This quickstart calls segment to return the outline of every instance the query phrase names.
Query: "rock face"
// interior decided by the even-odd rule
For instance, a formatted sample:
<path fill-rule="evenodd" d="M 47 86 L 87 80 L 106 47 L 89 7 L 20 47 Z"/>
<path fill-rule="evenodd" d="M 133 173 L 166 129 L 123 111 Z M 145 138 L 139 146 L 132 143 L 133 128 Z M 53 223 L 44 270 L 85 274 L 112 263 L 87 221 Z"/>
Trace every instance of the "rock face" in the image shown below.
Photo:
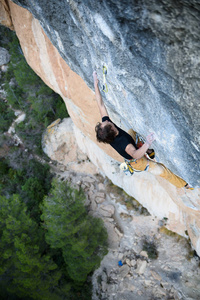
<path fill-rule="evenodd" d="M 7 0 L 1 0 L 0 3 L 0 23 L 5 26 L 9 27 L 10 29 L 14 29 L 11 17 L 10 10 Z"/>
<path fill-rule="evenodd" d="M 6 64 L 8 64 L 9 60 L 10 60 L 10 56 L 7 50 L 1 47 L 0 48 L 0 66 L 2 66 Z"/>
<path fill-rule="evenodd" d="M 197 189 L 191 196 L 187 194 L 178 195 L 175 188 L 162 180 L 158 181 L 155 177 L 147 173 L 138 174 L 128 178 L 119 173 L 119 164 L 115 161 L 123 161 L 109 146 L 95 144 L 95 138 L 94 127 L 99 117 L 92 87 L 92 70 L 96 69 L 102 83 L 102 65 L 107 64 L 108 93 L 103 94 L 111 119 L 124 129 L 132 127 L 144 136 L 150 131 L 154 131 L 157 136 L 157 140 L 154 144 L 159 159 L 163 162 L 173 171 L 192 184 L 200 184 L 199 155 L 199 76 L 198 72 L 199 64 L 197 53 L 199 49 L 199 5 L 194 1 L 181 1 L 177 4 L 172 1 L 144 1 L 140 3 L 136 1 L 84 1 L 65 0 L 57 1 L 31 1 L 25 0 L 11 2 L 1 0 L 1 6 L 5 9 L 0 11 L 0 19 L 9 26 L 13 26 L 19 38 L 21 46 L 28 63 L 47 84 L 63 97 L 72 120 L 77 129 L 74 134 L 80 148 L 98 168 L 102 170 L 112 181 L 138 200 L 148 209 L 150 213 L 161 218 L 165 217 L 169 219 L 168 227 L 173 230 L 183 235 L 188 234 L 196 250 L 200 254 L 200 226 L 199 221 L 200 197 Z M 66 135 L 63 140 L 59 140 L 61 149 L 65 149 Z M 66 163 L 67 157 L 66 153 L 62 153 L 62 163 Z M 59 147 L 55 145 L 53 149 L 55 159 Z M 74 152 L 68 153 L 73 156 Z"/>
<path fill-rule="evenodd" d="M 87 156 L 80 149 L 77 144 L 73 129 L 73 124 L 70 118 L 62 120 L 62 123 L 60 119 L 57 120 L 47 127 L 47 129 L 43 136 L 43 150 L 52 160 L 56 161 L 62 165 L 67 166 L 70 170 L 79 172 L 84 174 L 85 173 L 94 174 L 98 173 L 97 168 L 89 161 Z"/>
<path fill-rule="evenodd" d="M 150 131 L 156 132 L 157 140 L 155 146 L 159 159 L 172 170 L 194 185 L 200 184 L 199 155 L 200 148 L 199 99 L 200 82 L 199 65 L 200 9 L 200 5 L 194 0 L 183 0 L 176 2 L 172 0 L 152 1 L 145 0 L 141 2 L 129 0 L 125 1 L 112 1 L 103 0 L 98 2 L 90 0 L 79 1 L 75 0 L 61 1 L 46 0 L 42 1 L 15 0 L 14 2 L 29 10 L 39 22 L 48 37 L 70 68 L 84 79 L 88 86 L 92 89 L 92 70 L 96 69 L 102 80 L 102 65 L 106 64 L 108 68 L 108 93 L 103 96 L 112 119 L 122 126 L 134 128 L 144 136 Z M 36 20 L 31 23 L 32 28 L 25 29 L 33 32 L 34 38 L 24 51 L 28 61 L 31 65 L 30 47 L 42 46 L 45 38 L 35 34 L 39 25 Z M 25 47 L 25 33 L 19 33 L 19 24 L 27 26 L 26 19 L 17 16 L 16 9 L 9 1 L 14 25 L 23 47 Z M 45 80 L 59 93 L 58 87 L 45 74 Z M 85 125 L 90 126 L 92 123 L 88 113 L 83 117 Z M 78 105 L 81 115 L 83 101 L 79 101 Z M 43 64 L 53 64 L 51 56 L 51 62 L 43 60 Z M 59 87 L 63 94 L 66 86 Z M 60 70 L 54 76 L 62 76 Z M 68 93 L 67 97 L 75 101 Z M 82 127 L 83 132 L 90 131 Z M 40 75 L 39 67 L 37 71 Z M 45 53 L 41 54 L 45 57 Z"/>
<path fill-rule="evenodd" d="M 103 221 L 108 233 L 108 243 L 109 251 L 102 261 L 100 266 L 94 273 L 92 277 L 93 289 L 92 300 L 107 299 L 128 299 L 132 300 L 139 299 L 161 299 L 194 300 L 199 299 L 200 295 L 199 275 L 200 275 L 199 259 L 190 248 L 187 239 L 181 237 L 169 231 L 164 227 L 169 220 L 153 217 L 134 199 L 130 199 L 130 197 L 107 179 L 99 174 L 91 174 L 89 167 L 85 172 L 84 177 L 80 163 L 80 159 L 84 155 L 78 148 L 75 142 L 75 138 L 79 135 L 83 135 L 73 124 L 70 118 L 65 119 L 61 122 L 57 121 L 51 124 L 44 134 L 43 139 L 45 143 L 44 148 L 47 154 L 53 158 L 59 157 L 66 165 L 52 165 L 52 168 L 60 180 L 70 182 L 74 187 L 84 189 L 86 197 L 85 205 L 90 213 L 94 216 L 100 217 Z M 79 168 L 74 171 L 74 155 L 66 155 L 73 149 L 77 156 L 76 163 Z M 63 133 L 67 141 L 65 147 L 60 147 L 62 140 L 58 141 Z M 164 207 L 164 202 L 171 201 L 167 198 L 160 200 L 160 206 Z M 115 178 L 124 178 L 119 174 L 114 174 Z M 181 208 L 179 207 L 176 216 L 181 215 Z M 145 190 L 142 196 L 145 199 Z M 84 136 L 80 142 L 83 143 Z M 66 157 L 67 161 L 61 158 Z M 94 154 L 96 149 L 92 149 Z M 171 210 L 174 208 L 172 204 Z"/>
<path fill-rule="evenodd" d="M 181 191 L 177 194 L 177 189 L 169 183 L 162 179 L 157 178 L 149 173 L 136 173 L 132 176 L 127 176 L 119 169 L 119 164 L 106 154 L 93 142 L 86 136 L 73 124 L 69 117 L 61 122 L 57 121 L 49 126 L 43 136 L 43 148 L 46 154 L 53 160 L 57 161 L 65 166 L 70 170 L 82 173 L 97 174 L 102 171 L 115 185 L 120 187 L 129 195 L 135 198 L 154 216 L 162 220 L 166 220 L 164 223 L 167 228 L 185 237 L 189 237 L 193 246 L 200 256 L 200 190 L 190 191 Z M 114 207 L 104 204 L 104 196 L 100 193 L 98 193 L 91 205 L 94 212 L 98 205 L 101 215 L 111 218 L 115 213 Z M 106 225 L 109 232 L 111 230 L 109 224 Z M 124 213 L 118 209 L 116 214 Z M 110 236 L 117 235 L 114 231 Z"/>

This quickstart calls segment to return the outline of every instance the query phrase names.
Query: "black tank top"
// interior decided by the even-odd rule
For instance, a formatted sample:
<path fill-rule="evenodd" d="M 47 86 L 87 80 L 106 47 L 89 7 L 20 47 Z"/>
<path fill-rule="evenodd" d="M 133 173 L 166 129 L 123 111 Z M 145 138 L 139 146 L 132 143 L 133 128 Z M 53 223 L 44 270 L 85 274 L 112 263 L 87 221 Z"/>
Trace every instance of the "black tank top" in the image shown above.
<path fill-rule="evenodd" d="M 112 122 L 108 116 L 106 116 L 102 118 L 102 122 L 106 121 L 106 120 L 114 124 L 117 129 L 118 129 L 119 133 L 115 138 L 113 142 L 109 144 L 121 155 L 121 156 L 125 158 L 131 160 L 129 159 L 133 159 L 132 158 L 125 150 L 128 144 L 132 144 L 136 149 L 138 149 L 132 137 L 126 132 L 120 128 L 114 123 Z"/>

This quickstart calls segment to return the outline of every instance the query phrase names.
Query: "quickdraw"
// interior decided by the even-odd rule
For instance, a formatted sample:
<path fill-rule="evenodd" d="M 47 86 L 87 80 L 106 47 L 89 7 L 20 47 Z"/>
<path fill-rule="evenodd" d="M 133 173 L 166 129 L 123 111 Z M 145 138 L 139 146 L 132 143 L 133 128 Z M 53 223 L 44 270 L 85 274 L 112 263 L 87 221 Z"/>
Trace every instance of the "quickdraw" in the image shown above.
<path fill-rule="evenodd" d="M 140 144 L 144 144 L 145 143 L 145 139 L 140 135 L 137 133 L 136 134 L 136 142 L 135 140 L 137 146 L 138 145 L 140 148 Z"/>
<path fill-rule="evenodd" d="M 107 93 L 108 91 L 108 87 L 106 81 L 107 70 L 106 66 L 103 66 L 103 92 Z"/>

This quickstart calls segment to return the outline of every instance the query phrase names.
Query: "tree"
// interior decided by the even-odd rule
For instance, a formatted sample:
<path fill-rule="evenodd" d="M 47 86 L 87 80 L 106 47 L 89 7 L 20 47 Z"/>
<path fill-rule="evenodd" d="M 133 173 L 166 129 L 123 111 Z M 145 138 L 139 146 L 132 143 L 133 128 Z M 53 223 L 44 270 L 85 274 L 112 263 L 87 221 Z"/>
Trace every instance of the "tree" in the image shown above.
<path fill-rule="evenodd" d="M 12 106 L 12 108 L 21 110 L 26 113 L 26 118 L 24 122 L 16 125 L 16 132 L 23 141 L 25 147 L 32 150 L 39 155 L 43 155 L 41 144 L 41 137 L 44 130 L 48 125 L 57 119 L 68 117 L 68 114 L 66 110 L 65 104 L 61 97 L 48 87 L 34 71 L 29 66 L 26 61 L 17 38 L 16 35 L 10 32 L 10 43 L 5 44 L 11 55 L 11 57 L 8 70 L 3 77 L 4 85 L 4 89 L 6 92 L 6 97 L 8 104 Z M 1 118 L 1 123 L 0 130 L 5 128 L 6 124 L 4 118 Z M 11 119 L 11 115 L 8 117 Z"/>
<path fill-rule="evenodd" d="M 45 234 L 44 228 L 40 226 L 40 217 L 41 211 L 38 206 L 42 201 L 44 195 L 48 194 L 51 186 L 51 181 L 52 175 L 49 171 L 49 165 L 42 165 L 38 162 L 34 160 L 24 160 L 22 163 L 24 169 L 13 169 L 5 159 L 0 159 L 0 193 L 1 191 L 0 203 L 0 292 L 2 300 L 45 299 L 65 299 L 69 300 L 84 299 L 90 299 L 91 287 L 91 282 L 87 281 L 84 285 L 79 285 L 70 278 L 68 274 L 66 265 L 60 248 L 52 248 L 46 243 L 44 234 Z M 56 267 L 55 271 L 48 269 L 51 265 Z M 40 286 L 44 285 L 48 288 L 41 290 Z M 55 228 L 55 236 L 57 232 L 57 228 Z M 52 292 L 52 298 L 48 295 Z M 52 276 L 55 280 L 53 283 Z"/>
<path fill-rule="evenodd" d="M 19 194 L 27 206 L 27 210 L 31 213 L 32 218 L 40 222 L 40 212 L 39 205 L 42 201 L 45 194 L 46 196 L 51 186 L 51 180 L 53 175 L 49 171 L 50 167 L 46 164 L 42 164 L 35 159 L 27 160 L 21 158 L 21 162 L 23 162 L 23 168 L 15 169 L 9 166 L 9 164 L 6 160 L 0 159 L 0 187 L 2 190 L 2 194 L 6 196 L 10 196 L 13 194 Z"/>
<path fill-rule="evenodd" d="M 0 236 L 1 240 L 0 247 L 0 274 L 1 282 L 3 281 L 8 292 L 24 297 L 25 296 L 35 299 L 50 300 L 61 299 L 57 294 L 58 282 L 61 277 L 61 271 L 57 270 L 57 266 L 49 256 L 43 252 L 44 237 L 42 229 L 30 217 L 27 213 L 25 204 L 20 199 L 18 195 L 13 195 L 12 197 L 8 198 L 0 196 Z"/>
<path fill-rule="evenodd" d="M 69 275 L 74 281 L 82 283 L 87 279 L 88 274 L 95 270 L 100 264 L 103 257 L 107 252 L 107 233 L 103 225 L 102 220 L 93 217 L 88 214 L 84 205 L 85 196 L 82 190 L 77 190 L 72 188 L 65 182 L 60 182 L 54 179 L 52 183 L 52 188 L 49 195 L 45 197 L 41 208 L 43 212 L 41 218 L 43 221 L 43 226 L 46 230 L 46 241 L 50 244 L 52 248 L 60 248 L 62 251 L 63 257 L 66 264 L 67 271 Z"/>
<path fill-rule="evenodd" d="M 10 109 L 9 110 L 9 106 L 1 99 L 0 100 L 0 134 L 2 134 L 6 131 L 8 131 L 9 127 L 12 123 L 14 118 L 15 118 L 14 112 Z"/>

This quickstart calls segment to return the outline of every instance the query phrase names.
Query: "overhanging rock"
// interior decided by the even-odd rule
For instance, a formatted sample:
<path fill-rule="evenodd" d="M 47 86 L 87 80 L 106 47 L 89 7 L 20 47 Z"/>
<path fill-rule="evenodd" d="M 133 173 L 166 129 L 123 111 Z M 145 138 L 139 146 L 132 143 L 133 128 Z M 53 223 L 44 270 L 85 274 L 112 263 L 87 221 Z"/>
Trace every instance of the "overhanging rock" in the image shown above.
<path fill-rule="evenodd" d="M 88 151 L 88 157 L 94 146 L 100 157 L 92 156 L 95 161 L 98 157 L 98 164 L 113 181 L 132 195 L 153 213 L 161 217 L 167 215 L 176 231 L 184 234 L 184 229 L 188 232 L 195 248 L 199 250 L 199 200 L 198 189 L 195 189 L 193 198 L 178 194 L 168 183 L 159 182 L 149 174 L 138 174 L 133 181 L 126 179 L 126 183 L 123 187 L 124 180 L 118 170 L 118 162 L 122 159 L 108 146 L 100 145 L 101 149 L 95 144 L 95 138 L 94 127 L 99 117 L 92 87 L 92 71 L 96 68 L 102 83 L 102 64 L 106 63 L 108 70 L 108 93 L 104 95 L 104 100 L 108 108 L 111 118 L 124 129 L 133 127 L 144 136 L 150 131 L 154 131 L 158 137 L 154 145 L 159 158 L 166 166 L 192 184 L 199 184 L 199 110 L 198 106 L 199 92 L 199 62 L 198 58 L 199 40 L 199 5 L 194 1 L 179 1 L 178 7 L 173 1 L 154 1 L 149 4 L 145 0 L 140 5 L 133 1 L 102 1 L 97 3 L 92 1 L 55 1 L 31 1 L 14 1 L 27 8 L 27 10 L 10 1 L 6 2 L 17 34 L 27 61 L 39 76 L 64 99 L 73 122 L 86 138 L 87 144 L 92 146 Z M 106 152 L 109 156 L 107 170 L 103 167 L 107 157 Z M 156 196 L 162 196 L 162 203 Z M 147 189 L 146 182 L 151 182 Z"/>
<path fill-rule="evenodd" d="M 150 131 L 156 132 L 157 138 L 155 147 L 161 161 L 167 165 L 170 169 L 194 185 L 200 185 L 199 154 L 200 149 L 199 84 L 200 80 L 199 65 L 200 11 L 200 5 L 194 0 L 187 1 L 182 0 L 177 3 L 172 0 L 152 1 L 118 1 L 105 0 L 97 2 L 90 0 L 79 1 L 75 0 L 62 1 L 45 0 L 41 1 L 15 0 L 14 2 L 28 9 L 39 22 L 52 43 L 58 50 L 62 57 L 72 70 L 82 77 L 89 87 L 92 88 L 92 70 L 96 69 L 102 79 L 102 64 L 106 64 L 108 68 L 109 92 L 105 95 L 105 102 L 113 120 L 128 127 L 133 127 L 144 136 Z M 22 17 L 19 22 L 23 22 Z"/>

